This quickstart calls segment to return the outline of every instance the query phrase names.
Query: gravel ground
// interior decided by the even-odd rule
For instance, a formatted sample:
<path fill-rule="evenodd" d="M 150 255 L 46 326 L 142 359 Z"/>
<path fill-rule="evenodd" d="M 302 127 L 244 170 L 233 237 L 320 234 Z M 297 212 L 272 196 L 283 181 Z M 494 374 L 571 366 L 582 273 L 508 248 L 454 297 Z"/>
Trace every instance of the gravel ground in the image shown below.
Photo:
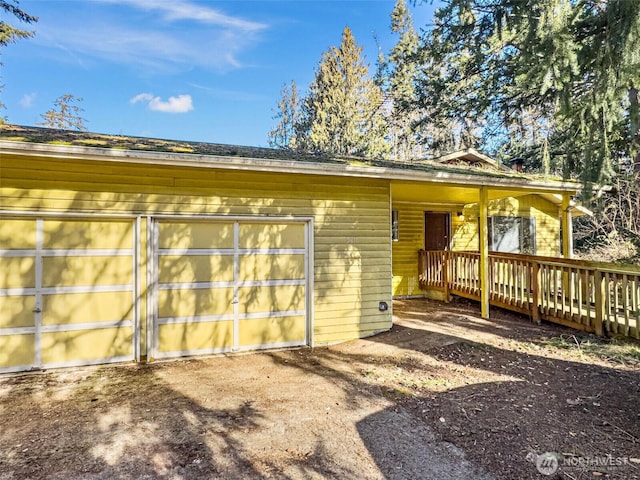
<path fill-rule="evenodd" d="M 586 478 L 605 474 L 610 478 L 638 478 L 640 419 L 636 406 L 639 392 L 638 366 L 570 357 L 542 342 L 546 339 L 572 332 L 552 326 L 537 327 L 520 318 L 499 312 L 490 322 L 479 319 L 475 307 L 463 302 L 447 305 L 421 300 L 395 302 L 395 328 L 378 336 L 331 347 L 200 358 L 138 366 L 126 365 L 65 370 L 0 377 L 0 479 L 154 479 L 245 478 L 445 479 Z M 567 463 L 567 458 L 593 459 L 605 455 L 627 459 L 625 466 L 590 468 Z M 534 463 L 546 452 L 565 453 L 552 475 L 542 476 Z"/>

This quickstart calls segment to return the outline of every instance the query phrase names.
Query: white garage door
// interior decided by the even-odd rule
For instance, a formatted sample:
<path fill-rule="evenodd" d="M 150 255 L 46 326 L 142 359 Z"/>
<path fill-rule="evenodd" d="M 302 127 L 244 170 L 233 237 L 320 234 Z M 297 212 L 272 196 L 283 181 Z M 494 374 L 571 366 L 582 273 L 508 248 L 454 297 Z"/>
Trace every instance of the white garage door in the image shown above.
<path fill-rule="evenodd" d="M 276 223 L 256 220 L 226 221 L 190 221 L 159 219 L 154 222 L 153 302 L 153 357 L 157 358 L 231 351 L 304 345 L 308 343 L 308 226 L 306 222 L 280 221 Z"/>
<path fill-rule="evenodd" d="M 35 368 L 93 364 L 133 360 L 135 351 L 134 272 L 134 222 L 130 220 L 79 220 L 40 218 L 1 218 L 0 224 L 0 371 L 17 371 Z"/>

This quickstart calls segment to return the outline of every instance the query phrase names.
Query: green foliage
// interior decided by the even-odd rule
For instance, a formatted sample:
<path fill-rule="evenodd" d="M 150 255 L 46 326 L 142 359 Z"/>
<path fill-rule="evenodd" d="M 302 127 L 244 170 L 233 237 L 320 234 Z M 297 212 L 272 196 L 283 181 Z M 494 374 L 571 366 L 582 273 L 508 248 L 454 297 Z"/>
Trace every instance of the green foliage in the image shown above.
<path fill-rule="evenodd" d="M 0 21 L 0 46 L 5 46 L 18 40 L 18 39 L 29 38 L 33 36 L 35 32 L 17 28 L 9 24 L 4 21 Z M 37 22 L 38 18 L 27 13 L 19 8 L 19 2 L 16 0 L 0 0 L 0 9 L 15 17 L 21 22 L 29 24 Z"/>
<path fill-rule="evenodd" d="M 436 12 L 435 25 L 421 45 L 422 63 L 416 78 L 419 96 L 415 106 L 433 113 L 424 121 L 438 128 L 452 127 L 455 143 L 500 152 L 506 156 L 528 156 L 528 165 L 568 176 L 578 176 L 586 182 L 605 180 L 612 172 L 612 160 L 638 150 L 638 112 L 630 108 L 629 89 L 637 89 L 640 82 L 640 2 L 626 0 L 452 0 Z"/>
<path fill-rule="evenodd" d="M 339 47 L 332 46 L 322 57 L 306 96 L 299 100 L 296 91 L 284 89 L 275 117 L 279 122 L 270 134 L 270 143 L 274 146 L 318 153 L 328 153 L 340 155 L 354 155 L 370 157 L 381 157 L 387 154 L 388 146 L 385 140 L 386 134 L 386 123 L 382 113 L 383 99 L 381 90 L 369 75 L 369 67 L 363 62 L 362 47 L 357 45 L 350 29 L 346 27 L 343 32 L 342 41 Z"/>
<path fill-rule="evenodd" d="M 85 120 L 80 114 L 83 110 L 77 103 L 84 100 L 71 94 L 64 94 L 56 99 L 54 103 L 54 107 L 41 116 L 44 121 L 37 124 L 50 128 L 65 130 L 71 130 L 86 131 Z"/>
<path fill-rule="evenodd" d="M 0 47 L 3 47 L 18 40 L 19 39 L 32 37 L 35 33 L 31 31 L 20 29 L 10 25 L 3 20 L 0 20 Z M 16 0 L 0 0 L 0 10 L 12 15 L 22 22 L 29 24 L 37 22 L 38 18 L 27 13 L 19 8 L 19 2 Z M 0 101 L 0 109 L 6 108 L 4 104 Z M 0 124 L 4 122 L 4 118 L 0 117 Z M 4 85 L 0 85 L 0 91 L 3 89 Z M 0 67 L 2 64 L 0 61 Z"/>
<path fill-rule="evenodd" d="M 301 101 L 296 83 L 293 80 L 288 87 L 285 83 L 281 91 L 281 98 L 278 102 L 277 109 L 274 113 L 273 119 L 278 121 L 277 123 L 268 134 L 269 145 L 274 148 L 297 150 L 297 129 L 301 121 Z"/>
<path fill-rule="evenodd" d="M 417 61 L 417 54 L 419 43 L 419 37 L 414 27 L 411 14 L 403 0 L 397 0 L 391 15 L 391 32 L 398 36 L 398 41 L 389 53 L 388 58 L 380 54 L 378 72 L 376 81 L 383 88 L 387 105 L 386 114 L 388 125 L 388 140 L 390 145 L 392 158 L 403 160 L 409 160 L 422 157 L 423 153 L 420 143 L 419 129 L 415 126 L 424 115 L 423 111 L 414 107 L 417 99 L 415 77 L 418 66 Z"/>

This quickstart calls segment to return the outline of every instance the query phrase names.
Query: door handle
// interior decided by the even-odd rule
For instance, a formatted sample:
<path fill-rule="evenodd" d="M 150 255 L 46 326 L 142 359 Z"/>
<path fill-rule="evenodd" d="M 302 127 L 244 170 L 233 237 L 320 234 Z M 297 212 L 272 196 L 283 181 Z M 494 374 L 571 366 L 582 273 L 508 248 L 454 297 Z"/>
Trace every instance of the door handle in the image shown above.
<path fill-rule="evenodd" d="M 41 307 L 36 305 L 33 309 L 32 312 L 35 313 L 41 313 L 42 311 Z"/>

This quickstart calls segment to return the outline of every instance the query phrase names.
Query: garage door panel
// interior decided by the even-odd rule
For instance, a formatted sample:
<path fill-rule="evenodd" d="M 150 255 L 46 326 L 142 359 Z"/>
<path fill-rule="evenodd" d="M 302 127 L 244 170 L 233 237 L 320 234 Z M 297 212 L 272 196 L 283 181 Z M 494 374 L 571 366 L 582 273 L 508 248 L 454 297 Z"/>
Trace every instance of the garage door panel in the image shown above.
<path fill-rule="evenodd" d="M 215 288 L 213 289 L 183 289 L 161 290 L 158 293 L 158 313 L 160 318 L 181 317 L 190 317 L 208 315 L 221 315 L 233 313 L 233 288 Z"/>
<path fill-rule="evenodd" d="M 305 230 L 304 225 L 299 223 L 293 224 L 279 224 L 269 223 L 261 224 L 241 223 L 239 227 L 239 247 L 245 249 L 265 249 L 270 248 L 287 249 L 289 248 L 294 249 L 305 248 Z"/>
<path fill-rule="evenodd" d="M 233 321 L 227 321 L 206 322 L 159 325 L 158 337 L 159 343 L 159 351 L 164 353 L 173 352 L 183 352 L 212 349 L 228 349 L 232 347 L 233 343 Z"/>
<path fill-rule="evenodd" d="M 239 256 L 239 276 L 244 280 L 268 280 L 305 279 L 305 254 L 272 254 L 252 253 Z"/>
<path fill-rule="evenodd" d="M 170 255 L 164 255 L 159 258 L 159 283 L 182 283 L 211 282 L 214 277 L 216 281 L 224 281 L 229 282 L 233 281 L 234 275 L 234 257 L 231 255 L 184 255 L 180 256 Z"/>
<path fill-rule="evenodd" d="M 43 248 L 48 249 L 132 249 L 133 223 L 129 221 L 91 220 L 44 220 Z"/>
<path fill-rule="evenodd" d="M 35 360 L 35 336 L 32 334 L 20 334 L 22 335 L 0 336 L 0 367 L 7 368 L 22 366 L 30 366 L 34 364 Z"/>
<path fill-rule="evenodd" d="M 0 289 L 31 288 L 35 287 L 35 257 L 0 257 Z"/>
<path fill-rule="evenodd" d="M 1 249 L 11 250 L 22 249 L 36 249 L 36 224 L 35 220 L 10 219 L 0 219 L 0 241 Z"/>
<path fill-rule="evenodd" d="M 306 342 L 307 249 L 307 224 L 300 222 L 281 223 L 244 220 L 229 222 L 177 222 L 159 219 L 155 229 L 156 261 L 155 354 L 164 357 L 246 348 L 257 348 L 279 345 L 302 345 Z"/>
<path fill-rule="evenodd" d="M 159 248 L 164 249 L 200 249 L 219 248 L 229 249 L 233 248 L 234 242 L 234 228 L 232 223 L 178 223 L 174 222 L 168 223 L 159 223 Z"/>
<path fill-rule="evenodd" d="M 86 257 L 82 256 L 56 257 L 43 257 L 43 278 L 42 283 L 44 287 L 65 286 L 89 286 L 126 285 L 132 283 L 133 270 L 132 257 L 128 256 L 106 256 Z"/>
<path fill-rule="evenodd" d="M 132 357 L 132 328 L 110 328 L 42 333 L 42 360 L 44 364 L 59 364 L 88 362 L 121 357 Z"/>
<path fill-rule="evenodd" d="M 7 328 L 30 327 L 34 326 L 35 322 L 33 310 L 35 306 L 35 296 L 0 296 L 0 328 Z M 2 366 L 2 362 L 0 362 L 0 367 Z"/>
<path fill-rule="evenodd" d="M 300 316 L 279 317 L 269 318 L 247 319 L 240 320 L 239 325 L 239 342 L 241 347 L 273 345 L 304 342 L 306 333 L 306 318 L 302 315 Z"/>
<path fill-rule="evenodd" d="M 119 292 L 98 292 L 43 295 L 42 325 L 64 325 L 84 323 L 127 321 L 133 321 L 134 307 L 131 291 L 123 291 Z"/>
<path fill-rule="evenodd" d="M 297 311 L 305 310 L 305 285 L 279 285 L 277 286 L 269 286 L 243 287 L 238 289 L 238 295 L 241 312 L 246 314 L 276 312 Z"/>

